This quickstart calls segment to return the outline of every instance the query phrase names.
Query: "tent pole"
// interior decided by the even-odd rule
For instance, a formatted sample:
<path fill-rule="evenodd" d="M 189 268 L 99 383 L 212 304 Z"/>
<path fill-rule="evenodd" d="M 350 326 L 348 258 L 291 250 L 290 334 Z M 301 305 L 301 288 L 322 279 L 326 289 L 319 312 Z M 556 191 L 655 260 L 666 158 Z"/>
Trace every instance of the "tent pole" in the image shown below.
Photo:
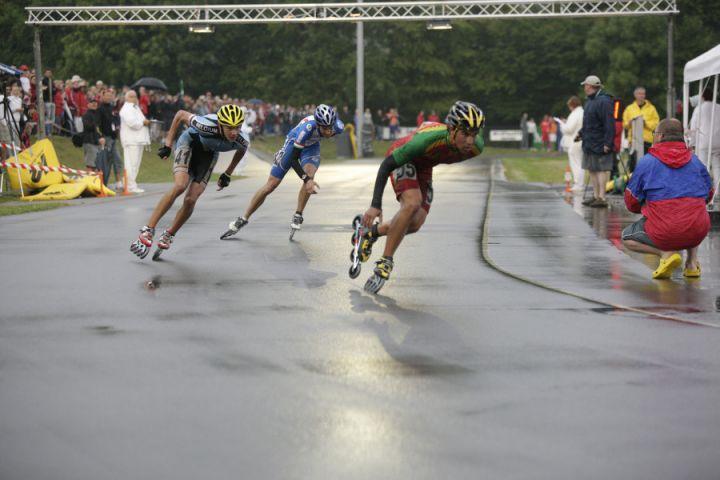
<path fill-rule="evenodd" d="M 667 109 L 666 118 L 674 118 L 674 106 L 675 100 L 673 76 L 674 74 L 674 61 L 673 38 L 674 19 L 673 15 L 669 15 L 668 18 L 667 41 L 667 103 Z"/>

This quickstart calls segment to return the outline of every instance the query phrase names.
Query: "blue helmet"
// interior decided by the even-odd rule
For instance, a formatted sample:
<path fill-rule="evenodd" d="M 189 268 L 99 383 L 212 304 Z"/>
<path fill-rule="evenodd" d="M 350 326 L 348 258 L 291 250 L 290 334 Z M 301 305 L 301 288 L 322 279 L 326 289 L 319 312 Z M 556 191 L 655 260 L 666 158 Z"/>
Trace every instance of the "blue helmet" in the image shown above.
<path fill-rule="evenodd" d="M 315 110 L 314 114 L 314 118 L 319 126 L 325 127 L 329 127 L 334 125 L 336 121 L 337 114 L 334 108 L 330 106 L 323 104 L 319 104 Z"/>

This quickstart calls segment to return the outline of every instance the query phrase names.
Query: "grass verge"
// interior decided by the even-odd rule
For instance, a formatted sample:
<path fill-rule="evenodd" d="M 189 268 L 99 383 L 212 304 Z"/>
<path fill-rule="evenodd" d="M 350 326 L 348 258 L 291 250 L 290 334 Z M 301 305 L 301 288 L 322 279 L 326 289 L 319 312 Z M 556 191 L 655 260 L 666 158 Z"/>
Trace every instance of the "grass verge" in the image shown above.
<path fill-rule="evenodd" d="M 18 198 L 14 197 L 0 197 L 0 216 L 16 215 L 25 213 L 49 210 L 69 205 L 68 203 L 58 202 L 36 203 L 32 202 L 23 204 L 17 204 Z M 8 205 L 6 204 L 13 201 L 13 205 Z"/>
<path fill-rule="evenodd" d="M 496 156 L 502 159 L 508 180 L 518 182 L 539 182 L 555 184 L 563 182 L 567 159 L 565 154 L 550 152 L 515 149 L 487 146 L 482 156 Z M 138 183 L 162 183 L 173 182 L 172 167 L 170 160 L 161 160 L 156 154 L 159 144 L 153 144 L 148 151 L 144 152 L 142 165 L 138 177 Z M 61 164 L 80 169 L 84 168 L 83 153 L 81 148 L 74 147 L 68 137 L 54 136 L 52 140 Z M 278 135 L 258 137 L 252 141 L 251 148 L 271 157 L 280 149 L 286 137 Z M 321 149 L 323 162 L 331 163 L 344 160 L 337 157 L 336 139 L 331 138 L 323 141 Z M 382 158 L 392 143 L 390 140 L 373 140 L 375 156 Z M 116 180 L 112 176 L 110 181 Z"/>
<path fill-rule="evenodd" d="M 156 153 L 160 145 L 158 144 L 151 144 L 148 150 L 144 150 L 141 167 L 137 179 L 137 183 L 164 183 L 173 181 L 172 168 L 172 164 L 171 160 L 163 160 L 158 157 Z M 81 169 L 85 168 L 83 156 L 83 148 L 78 148 L 73 146 L 69 137 L 55 136 L 51 139 L 61 164 L 72 168 Z M 122 159 L 122 146 L 118 142 L 117 149 Z M 111 175 L 111 181 L 115 183 L 115 178 Z"/>
<path fill-rule="evenodd" d="M 568 162 L 564 155 L 562 156 L 557 155 L 553 156 L 543 157 L 522 156 L 524 157 L 509 156 L 501 158 L 507 179 L 514 182 L 538 182 L 550 184 L 559 184 L 564 182 L 564 175 Z"/>

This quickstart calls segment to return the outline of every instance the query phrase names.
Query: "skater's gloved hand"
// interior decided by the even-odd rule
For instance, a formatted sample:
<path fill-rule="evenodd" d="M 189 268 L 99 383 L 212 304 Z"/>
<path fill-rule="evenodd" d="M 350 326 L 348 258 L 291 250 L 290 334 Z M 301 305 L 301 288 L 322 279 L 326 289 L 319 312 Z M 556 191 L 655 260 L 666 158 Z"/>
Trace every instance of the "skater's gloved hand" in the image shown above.
<path fill-rule="evenodd" d="M 376 218 L 382 215 L 381 210 L 373 207 L 370 207 L 363 216 L 362 221 L 363 226 L 367 228 L 371 228 Z"/>
<path fill-rule="evenodd" d="M 162 159 L 166 159 L 171 155 L 172 151 L 170 147 L 163 145 L 158 150 L 158 156 Z"/>
<path fill-rule="evenodd" d="M 227 173 L 223 172 L 220 176 L 217 183 L 218 187 L 217 191 L 221 190 L 229 185 L 231 181 L 231 177 Z"/>
<path fill-rule="evenodd" d="M 305 183 L 304 185 L 305 191 L 309 194 L 314 194 L 318 193 L 319 185 L 312 179 L 308 179 Z"/>

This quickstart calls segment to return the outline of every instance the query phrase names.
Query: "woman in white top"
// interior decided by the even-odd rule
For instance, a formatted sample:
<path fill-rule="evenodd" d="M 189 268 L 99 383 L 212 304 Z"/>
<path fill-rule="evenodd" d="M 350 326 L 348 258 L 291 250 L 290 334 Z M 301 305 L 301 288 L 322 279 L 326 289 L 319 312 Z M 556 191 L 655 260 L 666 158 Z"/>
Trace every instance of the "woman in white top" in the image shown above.
<path fill-rule="evenodd" d="M 150 144 L 149 130 L 147 126 L 151 123 L 145 117 L 138 105 L 138 98 L 135 91 L 130 90 L 125 93 L 125 102 L 119 113 L 121 122 L 120 131 L 120 138 L 123 148 L 124 161 L 127 174 L 127 190 L 133 193 L 141 193 L 145 190 L 140 189 L 136 182 L 137 175 L 140 167 L 144 146 Z"/>
<path fill-rule="evenodd" d="M 584 171 L 582 167 L 582 160 L 583 154 L 581 145 L 582 141 L 575 141 L 579 132 L 582 128 L 584 111 L 580 100 L 577 96 L 573 96 L 566 102 L 571 113 L 565 123 L 561 123 L 562 141 L 562 146 L 568 153 L 570 169 L 571 169 L 574 181 L 572 191 L 576 193 L 583 192 L 584 186 Z"/>
<path fill-rule="evenodd" d="M 694 110 L 690 121 L 689 142 L 690 146 L 695 153 L 710 171 L 715 185 L 720 181 L 720 105 L 713 103 L 713 92 L 708 88 L 703 94 L 699 104 Z"/>

